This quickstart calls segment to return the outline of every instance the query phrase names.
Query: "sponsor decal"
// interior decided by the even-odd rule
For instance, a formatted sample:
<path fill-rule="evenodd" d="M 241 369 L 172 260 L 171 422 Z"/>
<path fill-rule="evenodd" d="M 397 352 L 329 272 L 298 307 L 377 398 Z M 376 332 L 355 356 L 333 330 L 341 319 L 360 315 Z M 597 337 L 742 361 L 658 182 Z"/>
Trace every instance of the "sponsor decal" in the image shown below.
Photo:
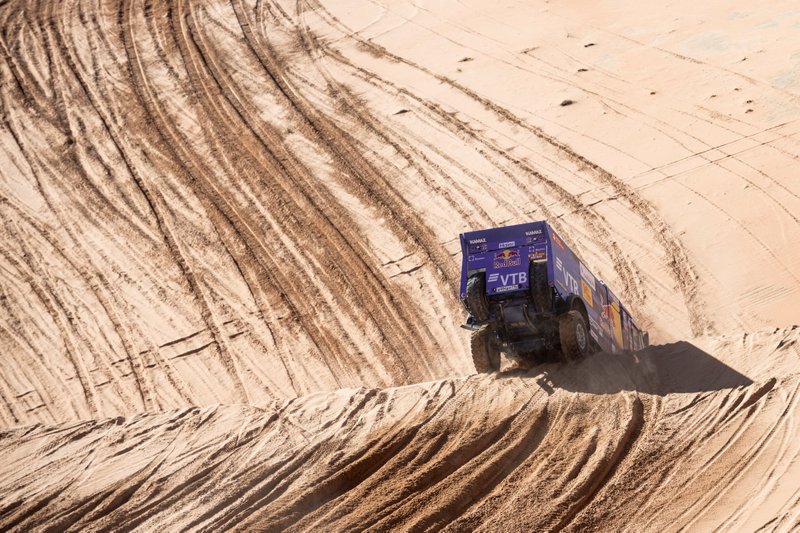
<path fill-rule="evenodd" d="M 589 319 L 589 326 L 590 332 L 595 339 L 597 339 L 597 335 L 596 333 L 600 328 L 599 324 L 590 316 Z"/>
<path fill-rule="evenodd" d="M 503 275 L 499 275 L 500 285 L 509 285 L 514 284 L 515 286 L 527 283 L 527 272 L 518 272 L 516 273 L 511 273 Z"/>
<path fill-rule="evenodd" d="M 602 305 L 602 311 L 601 316 L 602 318 L 601 327 L 605 336 L 610 337 L 612 336 L 612 328 L 610 322 L 613 322 L 613 319 L 611 315 L 611 305 Z"/>
<path fill-rule="evenodd" d="M 618 346 L 623 346 L 624 341 L 623 336 L 621 320 L 619 306 L 616 302 L 612 302 L 610 311 L 613 333 Z"/>
<path fill-rule="evenodd" d="M 488 244 L 484 243 L 482 244 L 470 244 L 468 247 L 468 251 L 472 254 L 486 252 L 488 249 Z"/>
<path fill-rule="evenodd" d="M 505 292 L 519 289 L 523 285 L 528 281 L 526 272 L 518 272 L 506 274 L 493 273 L 488 276 L 487 280 L 490 285 L 499 281 L 500 287 L 494 288 L 492 291 L 496 293 L 501 292 Z"/>
<path fill-rule="evenodd" d="M 592 290 L 596 290 L 595 278 L 591 272 L 581 263 L 579 263 L 581 276 L 591 288 Z"/>
<path fill-rule="evenodd" d="M 555 280 L 558 282 L 569 292 L 574 294 L 578 294 L 579 289 L 579 285 L 577 281 L 572 274 L 565 269 L 561 268 L 561 271 L 563 279 L 563 283 L 558 280 L 558 278 Z"/>
<path fill-rule="evenodd" d="M 507 286 L 499 287 L 495 289 L 495 293 L 505 292 L 512 291 L 518 289 L 518 285 L 510 285 L 512 286 Z"/>
<path fill-rule="evenodd" d="M 521 258 L 519 252 L 516 250 L 504 250 L 496 254 L 495 255 L 493 265 L 495 269 L 512 267 L 521 265 Z"/>
<path fill-rule="evenodd" d="M 552 240 L 557 244 L 562 251 L 565 250 L 565 245 L 559 236 L 553 231 L 551 231 Z"/>
<path fill-rule="evenodd" d="M 593 300 L 593 296 L 592 291 L 588 284 L 583 280 L 581 280 L 582 293 L 584 301 L 589 305 L 587 306 L 594 307 Z"/>
<path fill-rule="evenodd" d="M 544 241 L 543 229 L 538 229 L 536 230 L 530 230 L 525 232 L 526 239 L 526 243 L 530 244 L 531 243 L 536 243 Z"/>
<path fill-rule="evenodd" d="M 547 260 L 546 248 L 541 249 L 537 250 L 532 248 L 531 249 L 528 256 L 530 261 L 539 262 L 543 262 Z"/>
<path fill-rule="evenodd" d="M 486 238 L 478 238 L 476 239 L 471 239 L 469 240 L 469 244 L 477 244 L 486 243 Z"/>
<path fill-rule="evenodd" d="M 508 241 L 506 242 L 502 242 L 498 244 L 498 248 L 510 248 L 515 246 L 515 241 Z"/>

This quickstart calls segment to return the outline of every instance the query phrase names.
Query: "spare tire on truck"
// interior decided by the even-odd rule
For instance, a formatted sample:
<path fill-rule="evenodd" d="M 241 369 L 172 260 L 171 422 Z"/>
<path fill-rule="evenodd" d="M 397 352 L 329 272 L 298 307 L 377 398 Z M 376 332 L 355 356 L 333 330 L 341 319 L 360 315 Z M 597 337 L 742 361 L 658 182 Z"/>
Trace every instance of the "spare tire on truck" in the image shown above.
<path fill-rule="evenodd" d="M 474 320 L 481 322 L 485 321 L 489 319 L 489 305 L 486 296 L 486 288 L 485 273 L 481 272 L 470 275 L 467 282 L 466 295 L 466 304 L 468 309 Z"/>
<path fill-rule="evenodd" d="M 551 311 L 552 307 L 552 290 L 548 282 L 547 269 L 547 264 L 543 262 L 530 262 L 529 269 L 529 288 L 532 301 L 537 312 L 542 313 Z"/>
<path fill-rule="evenodd" d="M 574 362 L 588 355 L 592 352 L 592 344 L 587 325 L 583 315 L 580 311 L 574 309 L 559 316 L 559 334 L 561 346 L 561 350 L 563 357 L 566 362 Z"/>
<path fill-rule="evenodd" d="M 475 368 L 478 373 L 487 373 L 499 371 L 500 365 L 500 351 L 493 326 L 489 325 L 473 332 L 471 336 L 471 349 L 473 361 Z"/>

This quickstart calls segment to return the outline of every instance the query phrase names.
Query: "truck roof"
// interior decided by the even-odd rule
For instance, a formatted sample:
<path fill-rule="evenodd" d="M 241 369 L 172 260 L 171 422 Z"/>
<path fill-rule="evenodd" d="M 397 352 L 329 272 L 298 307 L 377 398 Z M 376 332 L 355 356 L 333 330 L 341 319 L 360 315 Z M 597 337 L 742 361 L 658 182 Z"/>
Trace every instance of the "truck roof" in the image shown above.
<path fill-rule="evenodd" d="M 548 238 L 545 229 L 547 224 L 544 220 L 521 224 L 487 229 L 462 233 L 460 236 L 462 245 L 465 249 L 476 250 L 479 246 L 481 251 L 499 250 L 543 242 Z"/>

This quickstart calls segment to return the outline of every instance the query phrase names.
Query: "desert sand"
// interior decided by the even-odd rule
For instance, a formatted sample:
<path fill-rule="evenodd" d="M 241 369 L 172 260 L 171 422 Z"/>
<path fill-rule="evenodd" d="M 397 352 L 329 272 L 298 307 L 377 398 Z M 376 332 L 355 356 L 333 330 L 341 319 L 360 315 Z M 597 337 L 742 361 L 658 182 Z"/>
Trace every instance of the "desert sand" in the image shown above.
<path fill-rule="evenodd" d="M 0 9 L 0 530 L 266 530 L 271 531 L 422 530 L 789 531 L 800 529 L 800 119 L 800 13 L 793 2 L 555 2 L 248 0 L 176 2 L 8 0 Z M 461 231 L 547 219 L 649 330 L 652 347 L 634 354 L 596 354 L 578 363 L 474 374 L 458 294 Z"/>

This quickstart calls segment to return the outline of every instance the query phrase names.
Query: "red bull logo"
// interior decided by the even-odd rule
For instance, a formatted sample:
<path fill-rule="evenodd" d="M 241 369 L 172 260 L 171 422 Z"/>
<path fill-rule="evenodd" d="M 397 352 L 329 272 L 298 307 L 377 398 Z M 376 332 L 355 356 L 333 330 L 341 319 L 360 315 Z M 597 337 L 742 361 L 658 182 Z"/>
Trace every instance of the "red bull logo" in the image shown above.
<path fill-rule="evenodd" d="M 495 269 L 517 266 L 521 265 L 521 259 L 519 251 L 507 249 L 495 254 L 494 259 L 494 263 L 493 265 Z"/>

